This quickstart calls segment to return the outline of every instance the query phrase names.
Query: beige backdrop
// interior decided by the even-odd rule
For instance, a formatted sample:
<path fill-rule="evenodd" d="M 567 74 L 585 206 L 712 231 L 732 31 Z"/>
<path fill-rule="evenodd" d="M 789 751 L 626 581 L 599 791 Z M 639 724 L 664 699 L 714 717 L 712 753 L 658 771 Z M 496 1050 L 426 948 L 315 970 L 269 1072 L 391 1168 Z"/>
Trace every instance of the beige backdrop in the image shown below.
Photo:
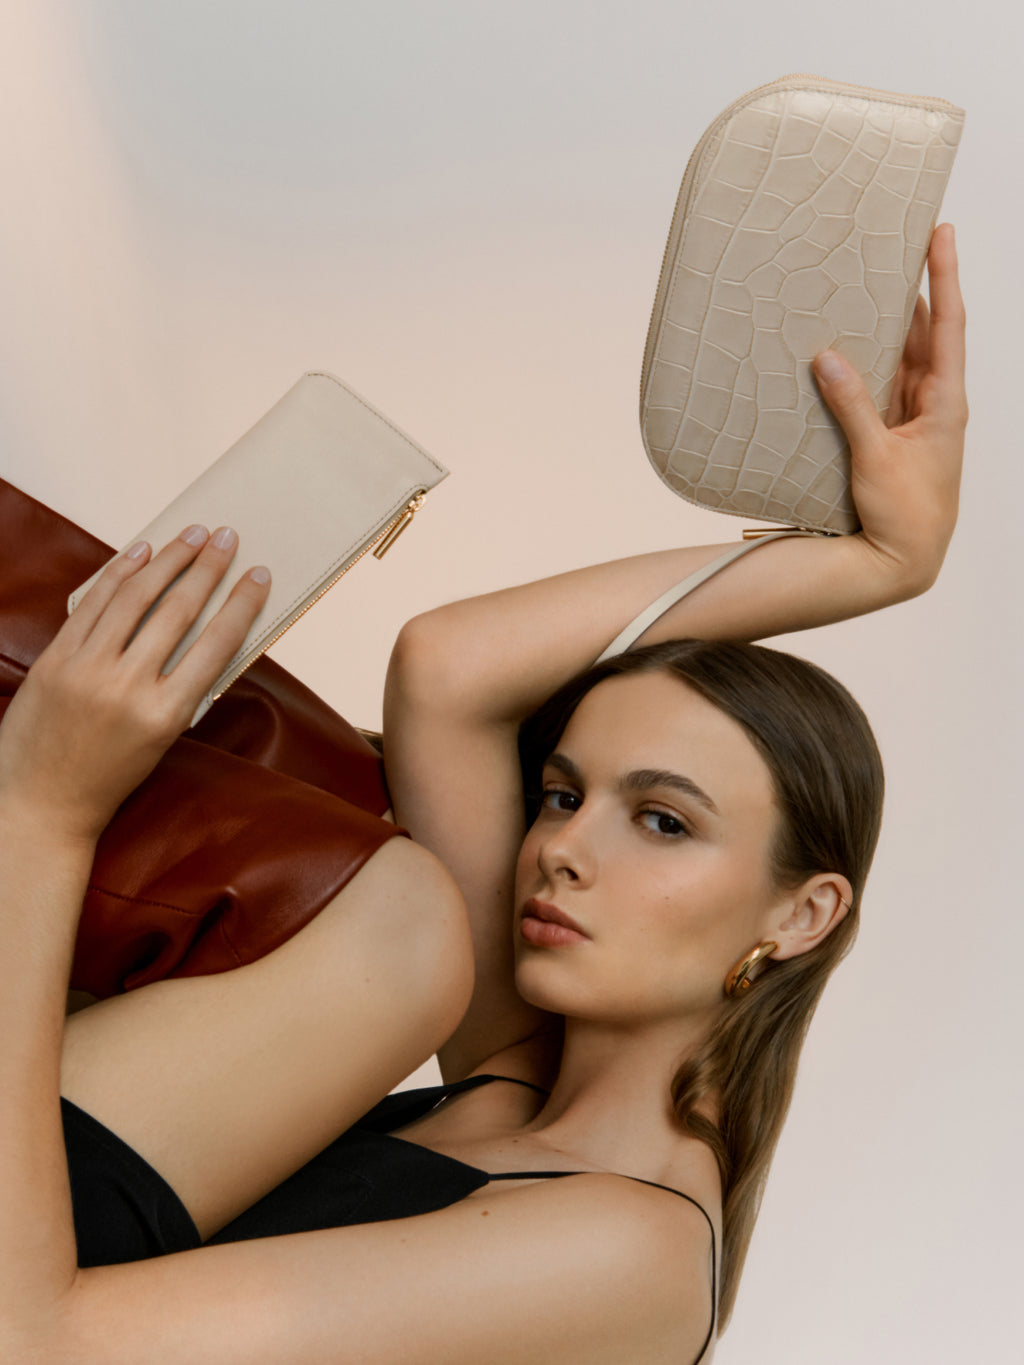
<path fill-rule="evenodd" d="M 646 467 L 635 412 L 642 345 L 671 209 L 688 152 L 709 119 L 741 92 L 794 69 L 953 100 L 969 114 L 944 213 L 958 225 L 970 319 L 972 420 L 960 526 L 939 585 L 926 597 L 879 615 L 782 642 L 838 673 L 869 711 L 887 763 L 887 816 L 856 951 L 831 986 L 811 1034 L 790 1122 L 777 1158 L 721 1365 L 999 1361 L 1011 1357 L 1019 1270 L 1020 1065 L 1013 1035 L 1020 985 L 1019 773 L 1017 527 L 1019 432 L 1003 394 L 1018 387 L 1020 162 L 1016 125 L 1020 12 L 992 4 L 813 6 L 788 0 L 618 4 L 221 0 L 0 0 L 3 211 L 0 217 L 2 475 L 119 545 L 311 367 L 330 368 L 384 409 L 454 470 L 402 544 L 383 564 L 367 563 L 274 649 L 274 655 L 355 721 L 375 725 L 389 645 L 403 618 L 441 601 L 611 556 L 738 535 L 739 524 L 676 501 Z"/>

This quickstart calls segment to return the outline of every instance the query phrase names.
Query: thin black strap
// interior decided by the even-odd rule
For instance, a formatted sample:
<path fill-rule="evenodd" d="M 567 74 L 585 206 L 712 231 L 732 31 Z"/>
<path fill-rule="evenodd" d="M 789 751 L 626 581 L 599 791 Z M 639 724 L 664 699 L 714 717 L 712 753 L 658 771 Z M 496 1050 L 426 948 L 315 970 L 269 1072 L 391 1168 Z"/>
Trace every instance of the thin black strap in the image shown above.
<path fill-rule="evenodd" d="M 440 1085 L 397 1091 L 389 1095 L 363 1117 L 356 1126 L 372 1131 L 388 1133 L 420 1118 L 451 1097 L 475 1089 L 494 1080 L 509 1080 L 532 1089 L 545 1096 L 549 1093 L 531 1083 L 514 1078 L 486 1074 L 468 1077 L 456 1082 Z"/>
<path fill-rule="evenodd" d="M 596 1172 L 554 1171 L 526 1171 L 518 1172 L 487 1173 L 489 1181 L 508 1179 L 557 1178 L 572 1175 L 591 1173 Z"/>
<path fill-rule="evenodd" d="M 550 1096 L 550 1091 L 532 1083 L 515 1077 L 492 1075 L 490 1076 L 476 1078 L 479 1079 L 502 1080 L 516 1083 L 531 1089 L 545 1096 Z"/>
<path fill-rule="evenodd" d="M 547 1178 L 558 1178 L 572 1175 L 591 1174 L 603 1174 L 603 1172 L 567 1171 L 523 1171 L 515 1172 L 488 1173 L 489 1180 Z M 674 1194 L 686 1200 L 699 1209 L 708 1223 L 713 1241 L 715 1233 L 713 1222 L 705 1209 L 696 1200 L 682 1192 L 668 1186 L 636 1177 L 624 1176 L 627 1178 Z"/>
<path fill-rule="evenodd" d="M 476 1088 L 480 1085 L 493 1081 L 508 1081 L 531 1089 L 545 1096 L 549 1096 L 550 1092 L 530 1082 L 518 1078 L 493 1074 L 478 1074 L 459 1081 L 436 1087 L 437 1091 L 445 1093 L 438 1098 L 443 1098 Z"/>

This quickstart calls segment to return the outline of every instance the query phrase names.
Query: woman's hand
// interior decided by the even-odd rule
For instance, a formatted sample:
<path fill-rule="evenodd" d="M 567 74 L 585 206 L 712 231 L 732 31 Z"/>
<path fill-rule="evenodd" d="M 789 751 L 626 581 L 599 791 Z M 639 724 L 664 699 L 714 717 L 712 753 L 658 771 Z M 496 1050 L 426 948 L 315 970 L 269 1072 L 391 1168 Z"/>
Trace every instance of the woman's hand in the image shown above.
<path fill-rule="evenodd" d="M 865 385 L 849 364 L 830 351 L 816 357 L 815 368 L 821 392 L 849 440 L 852 457 L 852 494 L 863 529 L 857 534 L 867 550 L 914 595 L 932 585 L 941 566 L 956 522 L 965 430 L 968 414 L 965 387 L 965 312 L 958 281 L 956 249 L 952 224 L 943 224 L 935 229 L 927 258 L 931 314 L 922 297 L 918 299 L 885 422 L 879 416 Z M 830 359 L 838 362 L 839 376 L 832 379 L 826 371 Z"/>
<path fill-rule="evenodd" d="M 137 558 L 122 554 L 108 565 L 31 669 L 9 706 L 0 729 L 0 801 L 17 812 L 43 816 L 48 826 L 73 839 L 96 840 L 125 797 L 146 777 L 189 722 L 200 700 L 238 649 L 267 598 L 270 583 L 256 581 L 251 570 L 237 582 L 223 605 L 169 675 L 160 672 L 230 566 L 238 540 L 232 531 L 227 546 L 218 546 L 202 526 L 185 532 L 151 558 L 150 547 L 141 541 Z M 182 577 L 140 630 L 141 618 L 181 573 Z"/>

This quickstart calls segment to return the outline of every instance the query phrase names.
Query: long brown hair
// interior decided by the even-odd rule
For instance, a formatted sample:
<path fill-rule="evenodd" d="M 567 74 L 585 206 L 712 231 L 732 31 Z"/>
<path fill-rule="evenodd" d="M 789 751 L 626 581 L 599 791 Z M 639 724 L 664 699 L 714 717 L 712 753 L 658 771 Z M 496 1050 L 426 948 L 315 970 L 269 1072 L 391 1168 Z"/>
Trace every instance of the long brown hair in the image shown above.
<path fill-rule="evenodd" d="M 776 887 L 791 890 L 818 872 L 844 874 L 854 891 L 846 917 L 811 951 L 784 961 L 765 960 L 750 990 L 724 1000 L 719 1017 L 696 1054 L 679 1066 L 670 1093 L 681 1130 L 709 1144 L 718 1161 L 723 1189 L 723 1235 L 719 1332 L 728 1325 L 767 1176 L 793 1092 L 799 1056 L 810 1021 L 829 975 L 851 947 L 858 929 L 860 900 L 878 837 L 884 788 L 881 760 L 869 723 L 856 701 L 834 678 L 809 662 L 775 650 L 747 644 L 682 639 L 631 651 L 595 666 L 564 685 L 521 726 L 520 743 L 528 821 L 535 818 L 539 807 L 540 773 L 582 698 L 602 680 L 631 673 L 659 671 L 675 676 L 744 727 L 770 770 L 779 817 L 770 859 Z M 717 1101 L 717 1124 L 697 1111 L 708 1097 Z"/>

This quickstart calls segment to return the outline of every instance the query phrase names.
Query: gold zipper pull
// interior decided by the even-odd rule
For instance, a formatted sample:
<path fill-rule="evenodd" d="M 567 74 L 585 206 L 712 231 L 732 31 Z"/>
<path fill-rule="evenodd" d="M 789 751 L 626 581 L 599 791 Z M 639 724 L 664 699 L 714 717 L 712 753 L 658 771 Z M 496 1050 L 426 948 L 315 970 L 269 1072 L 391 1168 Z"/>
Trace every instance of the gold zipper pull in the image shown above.
<path fill-rule="evenodd" d="M 756 539 L 785 530 L 791 531 L 801 529 L 797 527 L 770 527 L 752 528 L 745 528 L 742 532 L 742 539 L 745 541 Z"/>
<path fill-rule="evenodd" d="M 425 494 L 421 492 L 415 496 L 373 549 L 374 558 L 382 559 L 398 538 L 411 522 L 416 511 L 422 506 Z"/>
<path fill-rule="evenodd" d="M 748 541 L 782 532 L 799 533 L 806 535 L 814 535 L 820 537 L 832 538 L 840 536 L 842 532 L 820 529 L 814 529 L 803 527 L 790 526 L 784 527 L 746 528 L 742 531 L 742 540 Z"/>

